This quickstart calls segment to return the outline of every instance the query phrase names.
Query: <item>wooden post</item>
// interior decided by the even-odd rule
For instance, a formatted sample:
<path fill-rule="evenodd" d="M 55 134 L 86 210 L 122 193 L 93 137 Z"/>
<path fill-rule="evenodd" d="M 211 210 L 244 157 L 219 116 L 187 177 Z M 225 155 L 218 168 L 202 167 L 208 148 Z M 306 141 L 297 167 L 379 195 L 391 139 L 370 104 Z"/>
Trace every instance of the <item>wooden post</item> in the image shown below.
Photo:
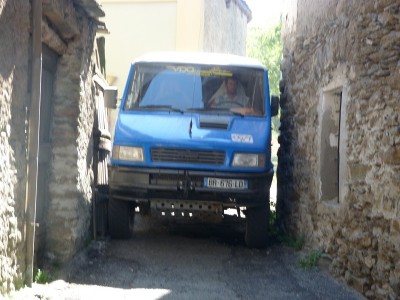
<path fill-rule="evenodd" d="M 26 267 L 25 282 L 28 287 L 32 287 L 33 277 L 34 252 L 35 238 L 36 208 L 38 168 L 39 144 L 40 120 L 41 87 L 42 69 L 42 31 L 41 27 L 42 19 L 42 0 L 32 0 L 32 50 L 32 63 L 31 86 L 31 102 L 29 110 L 28 155 L 27 185 L 26 194 Z"/>

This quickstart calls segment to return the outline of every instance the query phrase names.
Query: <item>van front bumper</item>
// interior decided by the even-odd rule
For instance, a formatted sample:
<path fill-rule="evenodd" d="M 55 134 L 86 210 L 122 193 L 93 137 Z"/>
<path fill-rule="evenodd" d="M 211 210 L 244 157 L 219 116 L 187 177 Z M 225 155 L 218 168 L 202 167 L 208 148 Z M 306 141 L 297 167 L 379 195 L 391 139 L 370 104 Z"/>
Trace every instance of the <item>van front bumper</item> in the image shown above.
<path fill-rule="evenodd" d="M 270 199 L 266 199 L 273 177 L 273 168 L 267 172 L 263 173 L 247 173 L 221 172 L 190 170 L 161 169 L 157 168 L 144 168 L 113 166 L 109 166 L 109 180 L 110 196 L 116 199 L 120 199 L 139 202 L 150 201 L 153 199 L 198 201 L 222 203 L 225 207 L 246 206 L 256 206 Z M 247 182 L 244 189 L 243 186 L 235 188 L 219 187 L 210 187 L 205 184 L 205 178 L 230 179 L 236 182 Z"/>

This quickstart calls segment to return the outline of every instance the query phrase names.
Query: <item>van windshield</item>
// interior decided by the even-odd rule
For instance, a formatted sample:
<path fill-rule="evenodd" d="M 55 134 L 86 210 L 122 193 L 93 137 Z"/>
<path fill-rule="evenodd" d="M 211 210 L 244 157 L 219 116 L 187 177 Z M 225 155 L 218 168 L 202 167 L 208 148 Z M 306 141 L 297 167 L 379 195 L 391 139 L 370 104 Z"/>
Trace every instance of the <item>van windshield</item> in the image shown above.
<path fill-rule="evenodd" d="M 206 65 L 197 65 L 162 63 L 137 63 L 135 67 L 127 93 L 124 110 L 157 110 L 194 111 L 213 113 L 235 113 L 246 115 L 263 116 L 265 112 L 265 98 L 266 92 L 264 86 L 264 70 L 251 68 Z"/>

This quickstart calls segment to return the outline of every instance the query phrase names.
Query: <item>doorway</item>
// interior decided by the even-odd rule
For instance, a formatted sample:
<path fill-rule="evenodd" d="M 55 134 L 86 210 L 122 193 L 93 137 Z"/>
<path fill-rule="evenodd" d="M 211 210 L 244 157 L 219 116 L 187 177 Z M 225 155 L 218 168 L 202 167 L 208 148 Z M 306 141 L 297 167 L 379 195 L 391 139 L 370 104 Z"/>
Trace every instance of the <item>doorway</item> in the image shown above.
<path fill-rule="evenodd" d="M 40 119 L 39 142 L 38 180 L 37 187 L 36 223 L 39 225 L 36 229 L 35 246 L 35 251 L 36 265 L 41 265 L 41 260 L 44 254 L 46 233 L 46 223 L 49 200 L 49 174 L 52 160 L 51 127 L 53 112 L 54 85 L 58 59 L 58 55 L 43 43 L 42 48 L 42 68 L 41 91 Z"/>

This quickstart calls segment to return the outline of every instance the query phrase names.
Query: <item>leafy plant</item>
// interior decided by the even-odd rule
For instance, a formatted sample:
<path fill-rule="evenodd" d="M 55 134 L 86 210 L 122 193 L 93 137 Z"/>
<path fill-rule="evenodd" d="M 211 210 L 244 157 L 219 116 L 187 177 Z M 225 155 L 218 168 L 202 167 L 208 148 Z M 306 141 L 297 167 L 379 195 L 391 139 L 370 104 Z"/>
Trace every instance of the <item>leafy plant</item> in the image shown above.
<path fill-rule="evenodd" d="M 52 275 L 45 271 L 46 270 L 37 269 L 34 276 L 34 280 L 36 283 L 43 284 L 47 283 L 53 280 Z"/>
<path fill-rule="evenodd" d="M 282 58 L 283 48 L 281 38 L 281 21 L 274 26 L 267 29 L 256 27 L 250 28 L 248 31 L 246 47 L 247 56 L 255 58 L 262 62 L 267 67 L 270 90 L 270 94 L 280 96 L 279 83 L 281 79 L 281 74 L 280 67 Z M 277 132 L 280 124 L 279 117 L 272 117 L 273 130 Z"/>
<path fill-rule="evenodd" d="M 274 26 L 267 29 L 255 27 L 256 28 L 250 28 L 248 32 L 246 48 L 247 56 L 255 58 L 262 62 L 267 67 L 268 71 L 270 86 L 270 92 L 275 95 L 279 95 L 279 83 L 281 76 L 280 66 L 282 58 L 282 50 L 283 48 L 281 38 L 281 21 Z"/>
<path fill-rule="evenodd" d="M 299 251 L 303 249 L 305 244 L 305 240 L 304 236 L 300 236 L 299 238 L 295 238 L 289 235 L 286 235 L 282 237 L 282 242 L 289 247 L 297 251 Z"/>
<path fill-rule="evenodd" d="M 318 250 L 314 250 L 306 256 L 300 259 L 299 262 L 300 267 L 304 268 L 305 269 L 309 269 L 313 268 L 317 266 L 320 258 L 321 258 L 322 252 Z"/>

